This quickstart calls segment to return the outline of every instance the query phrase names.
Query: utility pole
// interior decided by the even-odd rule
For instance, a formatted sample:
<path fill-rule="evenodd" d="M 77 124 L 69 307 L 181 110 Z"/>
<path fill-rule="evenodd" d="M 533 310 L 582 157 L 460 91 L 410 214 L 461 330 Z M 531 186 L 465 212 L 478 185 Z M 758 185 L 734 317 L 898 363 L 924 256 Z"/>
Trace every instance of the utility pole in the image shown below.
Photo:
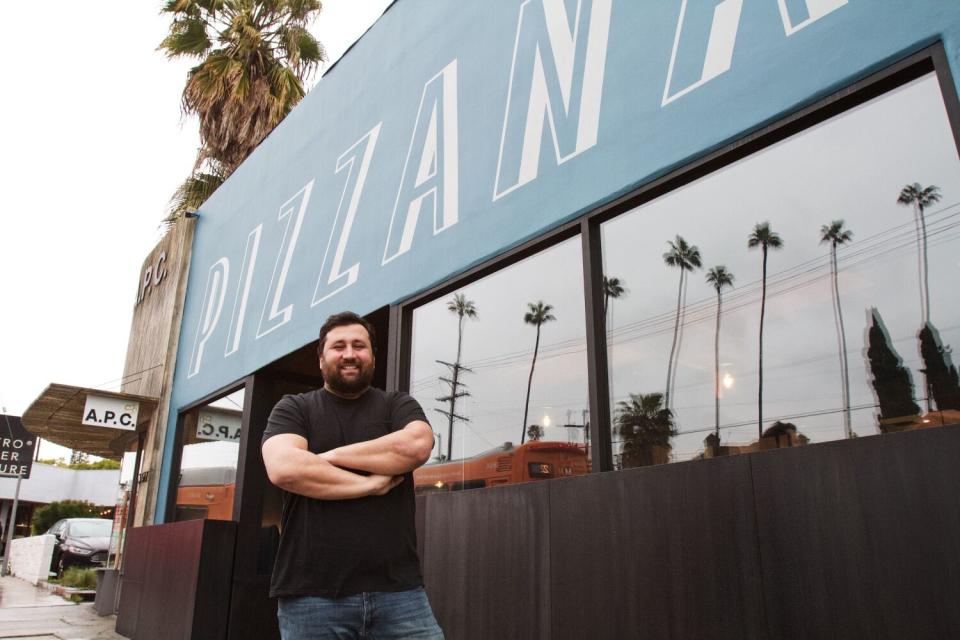
<path fill-rule="evenodd" d="M 460 379 L 461 372 L 472 373 L 471 369 L 461 366 L 459 361 L 451 363 L 440 360 L 435 361 L 449 368 L 451 372 L 451 378 L 440 376 L 439 380 L 449 386 L 450 390 L 449 394 L 434 399 L 445 404 L 448 408 L 435 408 L 434 410 L 448 418 L 448 431 L 446 460 L 452 459 L 453 426 L 455 421 L 470 422 L 469 418 L 456 413 L 456 403 L 459 398 L 471 396 L 470 392 L 466 389 L 467 385 Z"/>
<path fill-rule="evenodd" d="M 15 526 L 22 475 L 22 471 L 18 471 L 13 505 L 11 510 L 8 525 L 5 533 L 6 541 L 2 564 L 0 567 L 0 576 L 6 576 L 9 572 L 9 559 Z"/>

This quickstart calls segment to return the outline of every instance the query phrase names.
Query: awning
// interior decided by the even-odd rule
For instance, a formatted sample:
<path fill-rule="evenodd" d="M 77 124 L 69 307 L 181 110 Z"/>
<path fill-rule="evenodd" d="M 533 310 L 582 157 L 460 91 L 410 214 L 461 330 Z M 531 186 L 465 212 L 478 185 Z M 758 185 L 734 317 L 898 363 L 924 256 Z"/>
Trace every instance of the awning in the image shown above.
<path fill-rule="evenodd" d="M 137 450 L 138 434 L 146 432 L 155 418 L 158 399 L 124 393 L 58 384 L 51 384 L 31 404 L 21 417 L 23 425 L 34 435 L 68 448 L 104 458 L 120 460 L 125 452 Z M 139 406 L 136 429 L 132 430 L 102 426 L 82 425 L 87 394 L 130 402 L 137 402 Z"/>

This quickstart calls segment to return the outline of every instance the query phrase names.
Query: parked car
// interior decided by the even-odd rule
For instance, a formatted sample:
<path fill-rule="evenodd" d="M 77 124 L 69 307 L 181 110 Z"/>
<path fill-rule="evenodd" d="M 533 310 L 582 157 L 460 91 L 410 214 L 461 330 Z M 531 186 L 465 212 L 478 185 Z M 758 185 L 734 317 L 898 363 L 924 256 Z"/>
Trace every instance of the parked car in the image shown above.
<path fill-rule="evenodd" d="M 108 519 L 84 518 L 66 518 L 56 522 L 46 533 L 57 537 L 50 569 L 60 575 L 70 566 L 103 566 L 107 561 L 113 521 Z"/>

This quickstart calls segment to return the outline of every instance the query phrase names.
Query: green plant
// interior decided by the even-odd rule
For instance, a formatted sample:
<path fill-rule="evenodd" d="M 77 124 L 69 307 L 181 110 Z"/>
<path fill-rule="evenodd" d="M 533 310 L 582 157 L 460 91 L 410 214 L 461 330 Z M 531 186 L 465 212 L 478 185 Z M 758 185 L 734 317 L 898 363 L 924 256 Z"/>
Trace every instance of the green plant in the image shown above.
<path fill-rule="evenodd" d="M 66 500 L 54 502 L 37 509 L 34 513 L 31 525 L 33 534 L 43 534 L 54 524 L 61 519 L 68 518 L 82 517 L 99 518 L 103 509 L 89 502 L 74 500 Z"/>
<path fill-rule="evenodd" d="M 96 574 L 94 569 L 74 566 L 66 569 L 62 575 L 61 584 L 66 587 L 80 589 L 91 590 L 96 588 Z"/>
<path fill-rule="evenodd" d="M 62 458 L 58 459 L 38 459 L 37 462 L 64 468 L 79 470 L 119 470 L 121 466 L 119 461 L 108 459 L 103 459 L 92 462 L 70 463 L 65 462 Z"/>

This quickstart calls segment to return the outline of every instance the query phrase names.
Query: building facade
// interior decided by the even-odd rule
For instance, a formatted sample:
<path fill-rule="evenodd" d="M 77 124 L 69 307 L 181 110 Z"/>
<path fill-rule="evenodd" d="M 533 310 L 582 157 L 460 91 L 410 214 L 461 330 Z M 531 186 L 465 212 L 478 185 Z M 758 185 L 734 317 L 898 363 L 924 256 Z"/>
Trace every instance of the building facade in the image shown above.
<path fill-rule="evenodd" d="M 412 393 L 426 409 L 438 437 L 433 460 L 454 470 L 421 485 L 426 515 L 427 539 L 452 541 L 440 517 L 466 516 L 482 500 L 504 508 L 560 491 L 573 513 L 588 513 L 596 483 L 638 482 L 671 493 L 660 479 L 696 477 L 700 483 L 760 483 L 750 470 L 794 464 L 803 479 L 814 469 L 796 460 L 913 447 L 954 436 L 960 386 L 950 351 L 960 340 L 960 313 L 953 290 L 960 239 L 960 105 L 960 5 L 942 0 L 725 0 L 642 3 L 611 0 L 529 0 L 490 4 L 397 1 L 198 212 L 153 517 L 159 523 L 201 515 L 181 480 L 187 469 L 235 468 L 216 496 L 235 495 L 230 521 L 237 523 L 231 626 L 251 611 L 271 611 L 241 585 L 264 587 L 279 513 L 279 492 L 267 484 L 257 449 L 267 414 L 280 395 L 321 385 L 314 354 L 317 329 L 328 314 L 348 308 L 366 315 L 377 327 L 380 384 Z M 561 618 L 569 589 L 548 580 L 533 600 L 552 594 L 554 606 L 532 631 L 557 638 L 573 627 Z M 776 625 L 747 617 L 727 626 L 731 633 L 777 637 Z M 454 495 L 460 489 L 580 475 L 551 483 Z M 463 549 L 425 571 L 459 596 L 437 565 L 455 568 Z M 460 635 L 504 632 L 447 618 Z M 679 524 L 668 500 L 645 513 Z M 609 511 L 630 510 L 630 495 L 608 494 Z M 516 533 L 520 549 L 542 546 L 529 531 Z M 721 497 L 749 515 L 764 506 L 737 504 L 734 491 Z M 665 465 L 658 477 L 629 470 Z M 625 524 L 609 547 L 627 544 Z M 559 573 L 562 565 L 549 553 L 544 565 Z M 503 480 L 516 463 L 524 472 Z"/>

